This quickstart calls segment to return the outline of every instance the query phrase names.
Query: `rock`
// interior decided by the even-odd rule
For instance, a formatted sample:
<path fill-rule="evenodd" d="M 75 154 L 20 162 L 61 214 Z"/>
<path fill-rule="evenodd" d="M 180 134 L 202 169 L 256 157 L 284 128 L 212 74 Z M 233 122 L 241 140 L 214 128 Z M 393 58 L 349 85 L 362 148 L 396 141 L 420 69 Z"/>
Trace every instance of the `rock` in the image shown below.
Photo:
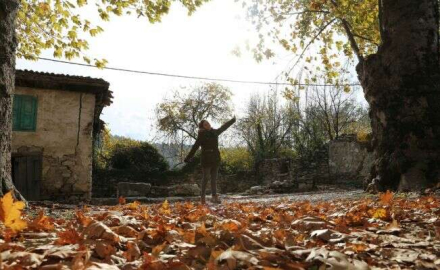
<path fill-rule="evenodd" d="M 250 188 L 247 192 L 249 194 L 262 194 L 264 193 L 265 187 L 261 186 L 254 186 Z"/>
<path fill-rule="evenodd" d="M 169 195 L 172 196 L 199 196 L 201 191 L 197 184 L 182 184 L 180 185 L 171 186 L 169 189 Z"/>
<path fill-rule="evenodd" d="M 119 196 L 128 197 L 138 197 L 147 196 L 150 192 L 151 188 L 151 184 L 147 183 L 136 183 L 124 182 L 120 182 L 117 189 L 118 191 L 118 198 Z"/>

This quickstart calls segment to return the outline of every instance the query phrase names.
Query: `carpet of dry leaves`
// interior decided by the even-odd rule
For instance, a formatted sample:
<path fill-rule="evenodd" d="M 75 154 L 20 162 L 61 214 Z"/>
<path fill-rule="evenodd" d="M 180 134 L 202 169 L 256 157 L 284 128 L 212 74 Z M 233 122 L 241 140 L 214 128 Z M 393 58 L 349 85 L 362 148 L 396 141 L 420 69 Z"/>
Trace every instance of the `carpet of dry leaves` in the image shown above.
<path fill-rule="evenodd" d="M 32 205 L 23 211 L 24 203 L 14 202 L 10 193 L 1 198 L 0 217 L 2 222 L 0 226 L 1 269 L 210 269 L 431 269 L 440 269 L 440 198 L 435 196 L 427 196 L 410 199 L 387 192 L 373 199 L 339 200 L 313 203 L 282 200 L 275 202 L 237 202 L 204 206 L 190 202 L 170 204 L 166 201 L 155 205 L 142 205 L 138 202 L 126 203 L 122 197 L 118 206 L 85 206 L 75 210 L 67 210 L 61 215 L 53 215 L 57 209 Z M 35 217 L 30 213 L 39 213 Z"/>

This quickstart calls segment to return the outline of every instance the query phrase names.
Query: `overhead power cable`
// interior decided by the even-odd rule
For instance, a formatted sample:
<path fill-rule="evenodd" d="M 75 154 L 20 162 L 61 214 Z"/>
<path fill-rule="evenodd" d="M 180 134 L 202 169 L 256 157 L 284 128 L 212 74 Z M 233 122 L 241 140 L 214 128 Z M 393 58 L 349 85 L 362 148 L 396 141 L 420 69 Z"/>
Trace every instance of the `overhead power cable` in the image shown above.
<path fill-rule="evenodd" d="M 177 78 L 190 79 L 210 81 L 219 82 L 228 82 L 233 83 L 252 84 L 269 85 L 302 86 L 360 86 L 360 83 L 338 84 L 320 84 L 300 83 L 290 84 L 292 83 L 284 82 L 281 83 L 275 82 L 251 81 L 243 80 L 226 79 L 218 78 L 214 78 L 194 76 L 182 75 L 156 72 L 135 70 L 122 68 L 110 67 L 105 67 L 101 69 L 133 73 L 140 74 L 144 74 L 156 76 L 161 76 Z M 40 57 L 39 60 L 49 61 L 52 62 L 66 64 L 88 67 L 97 68 L 96 66 L 89 64 L 73 62 Z"/>

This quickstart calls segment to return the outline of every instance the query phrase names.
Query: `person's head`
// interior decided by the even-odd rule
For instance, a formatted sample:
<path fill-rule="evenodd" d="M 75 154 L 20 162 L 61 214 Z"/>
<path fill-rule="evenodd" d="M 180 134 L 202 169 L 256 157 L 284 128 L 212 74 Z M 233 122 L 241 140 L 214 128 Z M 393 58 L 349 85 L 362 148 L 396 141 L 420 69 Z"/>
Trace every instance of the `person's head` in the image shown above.
<path fill-rule="evenodd" d="M 208 131 L 211 130 L 211 126 L 209 122 L 207 120 L 204 120 L 200 121 L 199 125 L 199 129 L 203 129 Z"/>

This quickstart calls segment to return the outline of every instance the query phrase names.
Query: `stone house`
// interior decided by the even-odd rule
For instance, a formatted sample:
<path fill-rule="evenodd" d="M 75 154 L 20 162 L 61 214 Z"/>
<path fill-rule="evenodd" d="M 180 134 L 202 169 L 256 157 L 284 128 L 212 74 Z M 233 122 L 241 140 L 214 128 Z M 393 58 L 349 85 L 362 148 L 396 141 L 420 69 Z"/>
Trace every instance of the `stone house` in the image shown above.
<path fill-rule="evenodd" d="M 109 83 L 102 79 L 20 70 L 16 71 L 16 86 L 13 98 L 12 167 L 12 175 L 14 183 L 19 191 L 29 200 L 64 200 L 74 201 L 91 199 L 92 181 L 92 168 L 93 146 L 94 139 L 103 127 L 103 123 L 100 119 L 100 115 L 104 107 L 111 104 L 112 93 L 109 89 Z"/>

